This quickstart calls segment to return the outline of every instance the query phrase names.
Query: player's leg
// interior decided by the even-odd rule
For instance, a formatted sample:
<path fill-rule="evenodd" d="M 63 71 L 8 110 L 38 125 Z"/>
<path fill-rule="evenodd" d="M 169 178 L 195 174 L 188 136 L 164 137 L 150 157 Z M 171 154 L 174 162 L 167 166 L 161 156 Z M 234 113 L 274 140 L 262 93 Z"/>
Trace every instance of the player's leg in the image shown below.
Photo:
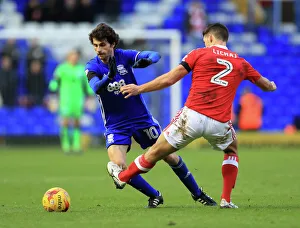
<path fill-rule="evenodd" d="M 231 202 L 231 197 L 232 189 L 234 188 L 236 181 L 238 173 L 238 167 L 239 159 L 237 151 L 237 140 L 235 139 L 224 151 L 224 159 L 222 165 L 223 186 L 223 188 L 221 198 L 221 205 L 220 203 L 221 208 L 239 208 Z"/>
<path fill-rule="evenodd" d="M 163 134 L 161 134 L 155 144 L 144 154 L 139 156 L 129 165 L 127 169 L 121 172 L 119 172 L 116 170 L 111 170 L 113 171 L 112 175 L 114 175 L 118 180 L 121 185 L 125 183 L 128 183 L 133 177 L 142 173 L 145 173 L 149 171 L 155 166 L 156 162 L 160 160 L 170 154 L 176 151 L 176 149 L 169 144 L 167 142 L 165 139 Z"/>
<path fill-rule="evenodd" d="M 81 133 L 80 124 L 80 120 L 81 119 L 78 118 L 74 119 L 73 133 L 72 150 L 73 152 L 78 153 L 82 153 L 81 142 Z"/>
<path fill-rule="evenodd" d="M 169 164 L 169 165 L 182 182 L 189 190 L 191 194 L 197 197 L 201 195 L 201 191 L 196 182 L 193 176 L 182 159 L 175 153 L 173 153 L 164 158 L 164 161 Z M 135 129 L 133 135 L 134 139 L 139 143 L 142 149 L 146 149 L 154 144 L 161 133 L 161 129 L 158 123 L 155 119 L 151 118 L 145 122 L 148 124 L 144 124 Z"/>
<path fill-rule="evenodd" d="M 128 151 L 131 144 L 131 134 L 117 134 L 107 133 L 106 136 L 106 142 L 108 149 L 108 155 L 112 165 L 116 164 L 115 168 L 122 170 L 127 168 L 126 163 L 126 154 Z M 149 202 L 148 207 L 157 207 L 158 205 L 163 203 L 163 199 L 160 192 L 154 188 L 139 175 L 129 179 L 128 184 L 145 195 L 149 197 Z M 116 188 L 122 188 L 125 186 L 119 186 L 116 184 Z M 109 167 L 107 171 L 111 174 Z"/>
<path fill-rule="evenodd" d="M 71 150 L 71 146 L 70 129 L 71 115 L 71 111 L 70 107 L 67 102 L 60 100 L 60 107 L 59 111 L 61 119 L 61 127 L 60 132 L 61 146 L 64 153 L 69 154 Z"/>
<path fill-rule="evenodd" d="M 193 199 L 207 206 L 217 206 L 217 203 L 208 195 L 204 192 L 202 187 L 199 187 L 193 175 L 189 170 L 182 158 L 175 153 L 173 153 L 164 158 L 164 161 L 168 163 L 174 172 L 190 192 Z M 178 161 L 177 163 L 175 162 Z"/>
<path fill-rule="evenodd" d="M 185 163 L 182 158 L 175 153 L 172 153 L 163 159 L 171 168 L 181 181 L 191 193 L 192 195 L 197 197 L 200 196 L 201 192 L 201 191 L 192 174 L 187 167 Z"/>
<path fill-rule="evenodd" d="M 158 206 L 159 204 L 163 204 L 163 199 L 161 194 L 158 190 L 154 189 L 147 181 L 145 181 L 139 174 L 128 181 L 128 184 L 145 195 L 149 197 L 148 207 L 154 208 Z M 126 155 L 128 147 L 128 145 L 113 145 L 108 148 L 108 153 L 110 161 L 118 165 L 119 169 L 126 169 Z M 116 185 L 117 188 L 123 188 L 117 185 Z M 108 170 L 110 174 L 110 170 L 108 169 Z"/>
<path fill-rule="evenodd" d="M 77 102 L 72 104 L 70 108 L 72 111 L 72 115 L 74 118 L 74 122 L 72 136 L 73 141 L 72 142 L 72 151 L 74 151 L 76 153 L 80 153 L 82 152 L 81 143 L 81 132 L 80 119 L 83 113 L 83 101 L 79 101 Z"/>
<path fill-rule="evenodd" d="M 199 187 L 190 171 L 188 169 L 181 157 L 174 153 L 178 149 L 171 145 L 166 139 L 167 136 L 165 134 L 161 134 L 156 142 L 145 154 L 140 156 L 132 163 L 130 165 L 127 170 L 120 173 L 119 178 L 122 182 L 126 182 L 135 175 L 148 172 L 155 164 L 159 160 L 163 159 L 170 165 L 172 169 L 182 182 L 188 189 L 191 193 L 194 200 L 200 202 L 205 205 L 210 206 L 217 206 L 216 202 L 209 196 L 204 192 Z M 186 141 L 181 143 L 182 147 L 188 144 L 188 143 L 193 140 L 186 137 Z"/>
<path fill-rule="evenodd" d="M 69 129 L 69 118 L 67 117 L 62 117 L 61 124 L 60 135 L 61 147 L 63 151 L 65 154 L 69 154 L 71 149 L 70 144 L 71 144 L 70 140 Z"/>
<path fill-rule="evenodd" d="M 198 185 L 197 184 L 193 176 L 189 170 L 181 157 L 180 157 L 175 153 L 173 153 L 163 158 L 166 163 L 171 167 L 174 172 L 191 193 L 193 197 L 199 198 L 202 192 Z M 161 130 L 159 125 L 155 120 L 151 119 L 150 119 L 148 124 L 144 125 L 142 128 L 135 130 L 135 131 L 133 135 L 134 139 L 140 144 L 143 149 L 147 148 L 153 145 L 156 141 L 158 136 L 161 134 Z M 176 151 L 176 147 L 175 150 L 173 151 Z M 169 142 L 164 142 L 167 143 Z"/>
<path fill-rule="evenodd" d="M 214 149 L 219 150 L 224 150 L 224 159 L 222 165 L 223 187 L 220 206 L 222 208 L 239 208 L 231 202 L 231 194 L 236 182 L 238 171 L 238 167 L 239 159 L 237 149 L 237 141 L 235 132 L 232 125 L 231 120 L 227 123 L 221 123 L 215 120 L 210 119 L 207 123 L 207 128 L 204 136 L 213 147 Z"/>

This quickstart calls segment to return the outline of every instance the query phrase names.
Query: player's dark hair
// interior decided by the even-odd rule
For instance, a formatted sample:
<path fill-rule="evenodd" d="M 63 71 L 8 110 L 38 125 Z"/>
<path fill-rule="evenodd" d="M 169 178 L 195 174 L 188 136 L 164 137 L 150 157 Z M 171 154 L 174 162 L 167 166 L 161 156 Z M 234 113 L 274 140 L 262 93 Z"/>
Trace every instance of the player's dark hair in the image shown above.
<path fill-rule="evenodd" d="M 93 29 L 91 33 L 89 35 L 89 39 L 92 44 L 93 44 L 93 38 L 97 39 L 99 41 L 107 40 L 107 42 L 111 44 L 115 44 L 115 48 L 118 44 L 120 39 L 119 40 L 119 35 L 115 32 L 113 28 L 108 25 L 104 23 L 101 23 L 97 25 L 95 29 Z"/>
<path fill-rule="evenodd" d="M 203 36 L 209 33 L 212 33 L 216 38 L 225 42 L 227 42 L 229 37 L 229 33 L 228 28 L 224 25 L 220 23 L 215 23 L 207 26 L 205 30 L 203 32 Z"/>

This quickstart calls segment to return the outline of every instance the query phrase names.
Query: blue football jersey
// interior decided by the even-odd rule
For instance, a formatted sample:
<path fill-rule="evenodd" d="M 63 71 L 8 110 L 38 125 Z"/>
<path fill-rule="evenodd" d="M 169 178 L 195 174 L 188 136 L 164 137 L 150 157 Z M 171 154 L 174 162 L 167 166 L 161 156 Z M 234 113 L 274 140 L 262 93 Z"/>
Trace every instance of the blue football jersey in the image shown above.
<path fill-rule="evenodd" d="M 139 52 L 135 50 L 130 50 L 116 49 L 114 52 L 117 68 L 117 73 L 114 79 L 110 81 L 110 83 L 97 94 L 100 104 L 101 111 L 104 124 L 106 128 L 112 128 L 129 127 L 135 123 L 142 122 L 146 118 L 152 117 L 147 108 L 145 103 L 141 95 L 133 96 L 129 98 L 125 99 L 123 94 L 120 91 L 120 87 L 127 84 L 137 84 L 133 71 L 132 66 L 136 62 Z M 101 80 L 103 76 L 108 74 L 109 70 L 108 65 L 103 63 L 100 59 L 96 56 L 87 63 L 85 68 L 86 73 L 90 72 L 94 72 Z"/>

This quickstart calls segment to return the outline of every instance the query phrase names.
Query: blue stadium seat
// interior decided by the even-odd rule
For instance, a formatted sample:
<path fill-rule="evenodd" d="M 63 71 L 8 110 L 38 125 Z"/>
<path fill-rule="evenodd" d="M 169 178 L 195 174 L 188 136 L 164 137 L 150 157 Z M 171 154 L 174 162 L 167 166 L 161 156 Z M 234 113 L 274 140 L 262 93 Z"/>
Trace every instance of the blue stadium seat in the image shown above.
<path fill-rule="evenodd" d="M 245 31 L 245 26 L 242 24 L 228 24 L 227 27 L 229 31 L 229 32 L 234 33 L 241 33 Z"/>
<path fill-rule="evenodd" d="M 173 16 L 174 15 L 181 17 L 183 20 L 184 18 L 186 13 L 186 9 L 184 5 L 178 5 L 174 8 L 173 12 Z"/>
<path fill-rule="evenodd" d="M 184 24 L 181 17 L 173 16 L 168 17 L 164 22 L 163 27 L 163 28 L 168 29 L 178 29 L 183 32 L 185 30 L 184 25 Z"/>
<path fill-rule="evenodd" d="M 51 112 L 44 107 L 40 106 L 36 106 L 34 107 L 29 110 L 31 114 L 32 115 L 36 117 L 37 118 L 46 117 L 52 114 L 51 113 Z"/>
<path fill-rule="evenodd" d="M 129 0 L 125 1 L 126 0 L 123 0 L 121 7 L 121 11 L 124 13 L 130 13 L 134 11 L 134 2 Z"/>
<path fill-rule="evenodd" d="M 9 126 L 7 124 L 6 129 L 6 135 L 16 136 L 19 135 L 24 135 L 25 129 L 26 128 L 22 125 L 18 124 L 13 124 Z"/>
<path fill-rule="evenodd" d="M 17 4 L 17 10 L 20 12 L 24 12 L 27 4 L 28 0 L 15 0 L 15 1 Z"/>

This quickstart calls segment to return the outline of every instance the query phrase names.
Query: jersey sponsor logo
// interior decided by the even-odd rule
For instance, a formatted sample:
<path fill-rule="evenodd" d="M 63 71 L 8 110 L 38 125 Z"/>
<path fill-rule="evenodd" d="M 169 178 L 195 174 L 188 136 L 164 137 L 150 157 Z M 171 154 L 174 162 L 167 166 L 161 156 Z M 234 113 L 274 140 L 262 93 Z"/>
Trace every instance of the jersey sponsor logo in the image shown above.
<path fill-rule="evenodd" d="M 107 143 L 110 143 L 108 144 L 113 143 L 114 143 L 114 134 L 109 134 L 107 137 Z"/>
<path fill-rule="evenodd" d="M 116 81 L 112 83 L 109 83 L 107 86 L 107 91 L 110 92 L 114 92 L 114 94 L 118 95 L 120 93 L 120 89 L 121 87 L 126 85 L 125 80 L 123 79 L 119 80 L 121 81 Z"/>
<path fill-rule="evenodd" d="M 124 75 L 128 73 L 128 72 L 124 66 L 125 65 L 119 65 L 118 64 L 117 69 L 120 75 Z"/>

